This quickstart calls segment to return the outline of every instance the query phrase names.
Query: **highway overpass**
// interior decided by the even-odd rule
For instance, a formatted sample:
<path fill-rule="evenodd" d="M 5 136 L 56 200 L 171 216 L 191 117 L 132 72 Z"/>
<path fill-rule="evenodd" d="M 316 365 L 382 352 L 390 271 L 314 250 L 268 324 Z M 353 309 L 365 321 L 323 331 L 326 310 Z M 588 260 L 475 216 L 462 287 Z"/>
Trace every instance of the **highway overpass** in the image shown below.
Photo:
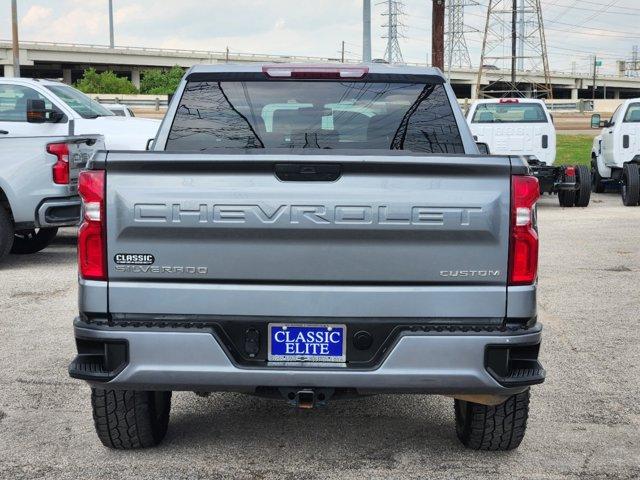
<path fill-rule="evenodd" d="M 133 47 L 120 47 L 110 48 L 106 46 L 39 42 L 21 42 L 20 49 L 21 75 L 26 77 L 49 78 L 59 78 L 68 83 L 73 83 L 82 76 L 84 69 L 92 67 L 99 71 L 111 70 L 130 79 L 135 85 L 139 87 L 141 71 L 148 68 L 177 66 L 188 67 L 197 64 L 206 64 L 230 62 L 250 63 L 254 62 L 267 63 L 289 62 L 314 63 L 339 62 L 338 58 L 309 57 L 240 53 L 221 51 L 163 49 Z M 592 79 L 590 75 L 582 73 L 570 73 L 552 72 L 551 79 L 555 98 L 568 98 L 575 99 L 592 97 Z M 621 98 L 640 97 L 640 78 L 617 76 L 600 76 L 597 80 L 596 98 L 607 98 L 614 99 Z M 466 70 L 454 69 L 451 73 L 451 81 L 459 98 L 470 98 L 474 95 L 477 76 L 476 70 Z M 4 76 L 13 76 L 11 42 L 0 40 L 0 66 Z M 492 69 L 482 79 L 483 84 L 495 81 L 506 76 L 507 72 Z M 542 75 L 526 71 L 526 77 L 530 80 L 543 83 Z"/>

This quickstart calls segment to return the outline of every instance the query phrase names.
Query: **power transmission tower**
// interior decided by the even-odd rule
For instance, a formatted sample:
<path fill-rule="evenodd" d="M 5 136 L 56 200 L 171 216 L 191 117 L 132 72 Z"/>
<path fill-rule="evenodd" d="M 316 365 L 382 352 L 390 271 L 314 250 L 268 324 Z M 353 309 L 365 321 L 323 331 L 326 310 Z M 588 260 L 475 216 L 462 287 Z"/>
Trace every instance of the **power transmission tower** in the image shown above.
<path fill-rule="evenodd" d="M 542 14 L 541 0 L 489 0 L 476 87 L 477 98 L 514 96 L 519 97 L 552 98 L 553 94 L 551 84 L 545 32 Z M 488 85 L 482 86 L 482 79 L 488 80 Z M 487 74 L 491 74 L 492 79 L 486 79 Z"/>
<path fill-rule="evenodd" d="M 640 76 L 640 61 L 639 46 L 635 44 L 632 48 L 632 54 L 630 60 L 624 62 L 624 75 L 628 77 L 636 77 Z"/>
<path fill-rule="evenodd" d="M 387 39 L 387 45 L 384 56 L 388 63 L 404 63 L 403 56 L 400 47 L 398 39 L 403 36 L 402 31 L 403 26 L 402 19 L 404 15 L 404 6 L 402 2 L 397 0 L 386 0 L 387 9 L 382 15 L 387 17 L 386 24 L 382 26 L 387 28 L 387 34 L 382 37 Z"/>
<path fill-rule="evenodd" d="M 447 30 L 445 33 L 446 40 L 445 45 L 445 56 L 447 68 L 449 73 L 452 67 L 465 68 L 471 68 L 472 64 L 465 36 L 465 33 L 473 31 L 465 26 L 464 17 L 464 8 L 468 6 L 474 6 L 479 4 L 474 0 L 448 0 L 446 4 L 447 24 Z"/>

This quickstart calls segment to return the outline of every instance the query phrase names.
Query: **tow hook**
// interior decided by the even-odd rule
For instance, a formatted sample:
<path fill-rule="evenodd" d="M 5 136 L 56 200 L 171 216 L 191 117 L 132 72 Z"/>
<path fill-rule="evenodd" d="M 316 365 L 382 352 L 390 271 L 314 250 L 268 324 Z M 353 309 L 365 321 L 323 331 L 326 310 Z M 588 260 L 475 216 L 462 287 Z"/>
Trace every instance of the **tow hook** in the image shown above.
<path fill-rule="evenodd" d="M 329 399 L 334 393 L 334 389 L 328 388 L 279 388 L 280 392 L 290 405 L 302 409 L 311 409 L 315 407 L 325 407 Z"/>

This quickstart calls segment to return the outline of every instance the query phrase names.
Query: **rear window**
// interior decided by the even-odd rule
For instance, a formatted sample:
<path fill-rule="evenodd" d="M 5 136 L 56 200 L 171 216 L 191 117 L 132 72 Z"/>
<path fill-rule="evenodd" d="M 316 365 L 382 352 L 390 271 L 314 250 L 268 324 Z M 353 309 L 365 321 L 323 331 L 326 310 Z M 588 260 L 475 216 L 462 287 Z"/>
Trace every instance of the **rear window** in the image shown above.
<path fill-rule="evenodd" d="M 547 123 L 548 119 L 542 106 L 536 103 L 482 103 L 478 104 L 472 119 L 472 123 Z"/>
<path fill-rule="evenodd" d="M 640 123 L 640 103 L 631 103 L 628 108 L 623 121 L 626 123 Z"/>
<path fill-rule="evenodd" d="M 322 149 L 390 149 L 432 153 L 464 153 L 462 141 L 451 107 L 442 84 L 373 82 L 369 81 L 318 81 L 302 80 L 284 81 L 253 80 L 249 81 L 192 81 L 188 83 L 179 104 L 168 138 L 166 151 L 203 151 L 220 149 L 299 148 Z"/>

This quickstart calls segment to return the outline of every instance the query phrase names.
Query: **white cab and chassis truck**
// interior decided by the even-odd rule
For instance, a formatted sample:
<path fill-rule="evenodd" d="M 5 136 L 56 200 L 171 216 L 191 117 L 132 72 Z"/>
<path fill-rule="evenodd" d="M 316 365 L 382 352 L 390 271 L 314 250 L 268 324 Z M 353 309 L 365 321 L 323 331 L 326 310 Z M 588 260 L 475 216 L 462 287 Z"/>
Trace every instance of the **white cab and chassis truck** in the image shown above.
<path fill-rule="evenodd" d="M 561 207 L 585 207 L 589 205 L 591 189 L 591 176 L 587 166 L 554 166 L 556 156 L 556 133 L 552 117 L 543 101 L 538 99 L 518 98 L 476 100 L 468 110 L 467 119 L 472 132 L 478 142 L 488 145 L 490 153 L 504 155 L 520 155 L 527 159 L 533 175 L 539 180 L 541 193 L 557 194 Z"/>
<path fill-rule="evenodd" d="M 594 138 L 591 157 L 592 187 L 594 192 L 604 192 L 607 182 L 615 182 L 621 184 L 621 192 L 623 204 L 627 206 L 636 206 L 640 204 L 640 98 L 626 100 L 620 105 L 609 120 L 602 121 L 600 114 L 593 114 L 591 122 L 592 128 L 602 128 L 601 134 Z"/>
<path fill-rule="evenodd" d="M 123 149 L 144 150 L 150 139 L 154 138 L 160 124 L 158 120 L 118 116 L 114 113 L 75 88 L 54 80 L 19 78 L 0 78 L 0 138 L 15 137 L 35 137 L 73 135 L 102 135 L 107 149 Z"/>
<path fill-rule="evenodd" d="M 174 96 L 150 152 L 108 151 L 97 153 L 79 179 L 85 214 L 79 234 L 79 314 L 73 323 L 78 354 L 69 367 L 70 376 L 90 382 L 95 426 L 100 440 L 108 447 L 126 449 L 157 445 L 167 432 L 172 391 L 232 391 L 283 398 L 294 406 L 312 408 L 342 397 L 380 393 L 414 393 L 446 395 L 455 398 L 456 433 L 463 444 L 472 449 L 507 450 L 518 447 L 525 434 L 530 386 L 544 381 L 545 373 L 538 360 L 542 329 L 536 319 L 537 241 L 535 205 L 540 189 L 525 160 L 517 156 L 481 156 L 451 89 L 439 70 L 374 64 L 309 66 L 281 65 L 201 66 L 190 68 Z"/>

